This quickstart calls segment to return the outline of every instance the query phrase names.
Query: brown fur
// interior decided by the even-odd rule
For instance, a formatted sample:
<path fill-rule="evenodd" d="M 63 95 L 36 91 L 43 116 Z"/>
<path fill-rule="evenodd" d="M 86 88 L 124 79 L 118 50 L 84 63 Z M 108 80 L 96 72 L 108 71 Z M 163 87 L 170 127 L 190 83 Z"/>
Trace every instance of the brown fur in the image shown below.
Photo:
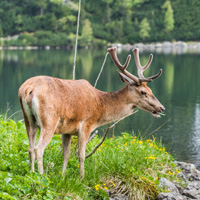
<path fill-rule="evenodd" d="M 113 92 L 103 92 L 96 89 L 86 80 L 66 80 L 45 76 L 38 76 L 29 79 L 24 83 L 22 85 L 19 90 L 19 98 L 24 117 L 30 145 L 29 149 L 29 153 L 32 171 L 34 171 L 34 162 L 35 154 L 37 159 L 39 172 L 43 174 L 43 154 L 44 150 L 51 140 L 54 134 L 63 134 L 63 157 L 64 155 L 63 169 L 64 173 L 70 154 L 70 147 L 71 135 L 77 135 L 79 143 L 79 151 L 80 171 L 82 176 L 84 176 L 84 164 L 86 143 L 87 143 L 91 131 L 104 124 L 114 121 L 130 114 L 136 106 L 150 112 L 156 111 L 157 112 L 161 112 L 161 107 L 163 107 L 157 99 L 151 100 L 151 108 L 147 101 L 142 96 L 140 90 L 144 88 L 149 95 L 154 97 L 150 89 L 144 82 L 141 86 L 133 86 L 127 85 L 119 91 Z M 37 128 L 41 131 L 39 139 L 35 147 L 35 143 Z"/>

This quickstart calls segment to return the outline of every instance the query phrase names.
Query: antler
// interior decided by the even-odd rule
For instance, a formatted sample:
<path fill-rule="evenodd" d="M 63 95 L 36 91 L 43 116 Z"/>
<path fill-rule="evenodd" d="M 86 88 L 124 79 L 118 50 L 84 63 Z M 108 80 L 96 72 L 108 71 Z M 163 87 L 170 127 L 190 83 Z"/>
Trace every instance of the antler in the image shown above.
<path fill-rule="evenodd" d="M 127 68 L 131 58 L 131 55 L 128 55 L 127 59 L 124 65 L 121 64 L 118 59 L 116 53 L 116 47 L 112 47 L 114 48 L 108 48 L 108 50 L 107 50 L 110 54 L 114 62 L 120 71 L 125 75 L 136 83 L 139 84 L 141 84 L 142 80 L 144 82 L 149 82 L 149 79 L 144 78 L 140 78 L 140 79 L 132 74 L 125 69 Z"/>
<path fill-rule="evenodd" d="M 150 57 L 147 63 L 144 67 L 142 65 L 141 67 L 139 56 L 139 49 L 137 48 L 133 50 L 133 52 L 135 59 L 136 65 L 138 70 L 138 74 L 139 78 L 135 76 L 126 70 L 126 68 L 127 68 L 131 58 L 131 55 L 128 55 L 127 59 L 124 65 L 121 64 L 118 59 L 116 52 L 116 47 L 112 47 L 114 48 L 108 48 L 108 50 L 107 50 L 110 54 L 114 62 L 120 71 L 125 75 L 132 80 L 137 84 L 140 85 L 142 81 L 143 82 L 150 82 L 154 79 L 158 77 L 162 74 L 162 69 L 159 70 L 161 71 L 157 74 L 153 76 L 146 78 L 144 77 L 143 73 L 150 65 L 152 61 L 153 57 L 152 53 L 151 55 L 150 53 Z"/>
<path fill-rule="evenodd" d="M 150 65 L 153 59 L 153 55 L 151 54 L 150 53 L 149 59 L 146 65 L 145 66 L 141 66 L 139 55 L 139 50 L 140 49 L 137 48 L 133 49 L 133 53 L 135 58 L 136 66 L 137 66 L 139 79 L 143 79 L 144 77 L 143 73 Z M 149 80 L 149 82 L 158 77 L 162 74 L 162 69 L 160 69 L 159 73 L 153 76 L 147 78 L 145 78 Z"/>

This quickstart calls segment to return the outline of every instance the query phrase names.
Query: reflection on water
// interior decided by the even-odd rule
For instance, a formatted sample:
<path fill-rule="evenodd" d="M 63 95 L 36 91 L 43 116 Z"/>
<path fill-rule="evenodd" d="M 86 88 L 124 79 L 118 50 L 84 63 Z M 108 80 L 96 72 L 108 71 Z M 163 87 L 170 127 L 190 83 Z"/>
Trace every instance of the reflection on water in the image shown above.
<path fill-rule="evenodd" d="M 170 147 L 170 150 L 178 160 L 189 161 L 194 163 L 200 167 L 200 92 L 199 88 L 200 84 L 200 63 L 198 54 L 168 54 L 154 53 L 154 59 L 150 67 L 145 73 L 146 77 L 158 73 L 159 69 L 163 67 L 163 75 L 159 78 L 148 84 L 151 88 L 155 95 L 166 108 L 166 116 L 158 119 L 145 112 L 141 111 L 134 115 L 120 122 L 115 129 L 115 135 L 119 134 L 124 131 L 140 133 L 146 138 L 153 134 L 156 138 L 161 139 L 166 146 Z M 18 50 L 14 51 L 0 51 L 0 112 L 5 113 L 8 102 L 11 110 L 9 115 L 21 109 L 20 108 L 17 96 L 18 94 L 18 89 L 25 80 L 33 76 L 40 75 L 48 75 L 68 79 L 72 79 L 73 52 L 64 50 L 51 50 L 47 51 L 43 50 Z M 83 78 L 88 80 L 94 85 L 95 81 L 103 62 L 107 50 L 79 50 L 78 53 L 76 68 L 76 79 Z M 116 68 L 109 55 L 97 86 L 97 88 L 104 91 L 113 91 L 122 88 L 123 84 L 118 76 L 116 72 Z M 119 55 L 120 62 L 124 63 L 129 52 L 121 51 Z M 149 53 L 143 52 L 140 57 L 142 64 L 145 64 L 149 57 Z M 128 70 L 136 75 L 136 69 L 133 57 Z M 14 118 L 22 119 L 22 113 L 17 113 Z"/>

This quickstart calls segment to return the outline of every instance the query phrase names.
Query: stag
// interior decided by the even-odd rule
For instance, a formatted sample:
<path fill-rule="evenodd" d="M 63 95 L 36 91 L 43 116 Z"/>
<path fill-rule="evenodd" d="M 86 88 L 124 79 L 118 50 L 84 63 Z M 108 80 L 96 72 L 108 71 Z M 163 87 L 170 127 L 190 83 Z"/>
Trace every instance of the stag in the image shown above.
<path fill-rule="evenodd" d="M 86 80 L 67 80 L 46 76 L 38 76 L 30 78 L 23 83 L 19 89 L 19 99 L 23 113 L 26 128 L 29 141 L 29 155 L 31 167 L 31 170 L 34 171 L 34 161 L 36 156 L 39 174 L 43 174 L 43 154 L 45 149 L 50 142 L 54 134 L 62 134 L 63 150 L 63 166 L 62 171 L 64 174 L 70 155 L 70 150 L 71 136 L 74 135 L 78 136 L 78 152 L 80 168 L 80 175 L 84 177 L 84 165 L 86 145 L 91 132 L 100 126 L 122 118 L 131 114 L 136 107 L 150 113 L 155 117 L 159 117 L 165 108 L 153 94 L 147 83 L 160 76 L 162 72 L 162 70 L 156 75 L 146 78 L 144 77 L 143 73 L 150 65 L 153 57 L 151 54 L 149 60 L 145 66 L 141 66 L 139 56 L 139 49 L 134 49 L 133 52 L 134 55 L 139 77 L 137 77 L 127 71 L 126 69 L 130 61 L 131 56 L 129 55 L 124 65 L 119 62 L 116 52 L 116 48 L 109 48 L 108 50 L 114 62 L 120 71 L 119 74 L 122 80 L 127 85 L 120 90 L 112 92 L 104 92 L 95 88 Z M 36 138 L 37 128 L 40 128 L 40 135 L 37 143 L 35 146 Z"/>

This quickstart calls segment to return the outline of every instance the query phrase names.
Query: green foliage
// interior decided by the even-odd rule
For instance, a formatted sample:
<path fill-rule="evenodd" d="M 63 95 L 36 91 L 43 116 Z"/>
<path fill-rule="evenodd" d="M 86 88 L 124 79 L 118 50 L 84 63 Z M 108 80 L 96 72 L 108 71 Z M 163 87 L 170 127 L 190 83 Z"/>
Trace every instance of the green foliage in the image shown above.
<path fill-rule="evenodd" d="M 28 140 L 24 124 L 20 121 L 16 122 L 12 120 L 5 120 L 0 116 L 0 179 L 0 198 L 3 199 L 81 199 L 109 199 L 105 190 L 110 189 L 116 192 L 122 189 L 131 197 L 134 193 L 139 200 L 142 196 L 146 199 L 153 199 L 159 191 L 157 187 L 159 177 L 165 177 L 170 180 L 178 180 L 175 175 L 179 172 L 173 162 L 173 158 L 166 152 L 164 147 L 153 138 L 152 140 L 144 140 L 128 133 L 123 133 L 121 137 L 107 139 L 97 152 L 85 161 L 85 177 L 82 181 L 79 176 L 79 167 L 76 149 L 77 141 L 74 137 L 72 141 L 71 156 L 64 178 L 61 173 L 62 161 L 62 144 L 60 135 L 55 135 L 45 151 L 44 156 L 44 175 L 40 175 L 36 172 L 34 173 L 30 172 L 28 149 Z M 87 154 L 99 143 L 101 139 L 97 137 L 88 144 Z"/>
<path fill-rule="evenodd" d="M 92 29 L 90 20 L 86 19 L 84 22 L 83 28 L 82 30 L 82 34 L 80 38 L 80 45 L 84 47 L 85 46 L 91 46 L 93 38 L 93 31 Z"/>
<path fill-rule="evenodd" d="M 140 37 L 144 40 L 146 38 L 150 37 L 149 31 L 150 33 L 151 29 L 151 28 L 148 22 L 147 18 L 144 18 L 141 22 L 140 27 L 139 25 L 140 29 L 140 33 L 139 31 Z"/>
<path fill-rule="evenodd" d="M 165 0 L 167 1 L 163 4 L 162 9 L 166 9 L 164 21 L 165 28 L 167 32 L 169 32 L 173 30 L 174 28 L 174 20 L 173 11 L 170 0 Z"/>
<path fill-rule="evenodd" d="M 141 38 L 145 42 L 153 41 L 174 40 L 199 40 L 200 30 L 199 26 L 200 16 L 199 10 L 200 8 L 200 2 L 197 0 L 187 1 L 189 0 L 165 0 L 165 2 L 161 1 L 137 0 L 129 1 L 131 0 L 108 0 L 110 1 L 102 0 L 89 0 L 85 1 L 82 1 L 81 9 L 80 46 L 88 46 L 96 44 L 95 39 L 114 43 L 118 42 L 123 43 L 131 43 L 140 42 Z M 5 36 L 19 34 L 25 32 L 33 33 L 39 31 L 50 31 L 57 36 L 62 32 L 70 37 L 76 33 L 78 1 L 46 0 L 37 0 L 33 1 L 23 0 L 13 0 L 9 1 L 3 0 L 0 3 L 0 36 L 4 35 Z M 60 43 L 48 39 L 36 42 L 41 46 L 51 45 L 51 47 Z M 17 45 L 24 45 L 21 41 L 16 43 L 12 41 L 11 43 Z M 87 33 L 89 34 L 87 38 Z"/>

